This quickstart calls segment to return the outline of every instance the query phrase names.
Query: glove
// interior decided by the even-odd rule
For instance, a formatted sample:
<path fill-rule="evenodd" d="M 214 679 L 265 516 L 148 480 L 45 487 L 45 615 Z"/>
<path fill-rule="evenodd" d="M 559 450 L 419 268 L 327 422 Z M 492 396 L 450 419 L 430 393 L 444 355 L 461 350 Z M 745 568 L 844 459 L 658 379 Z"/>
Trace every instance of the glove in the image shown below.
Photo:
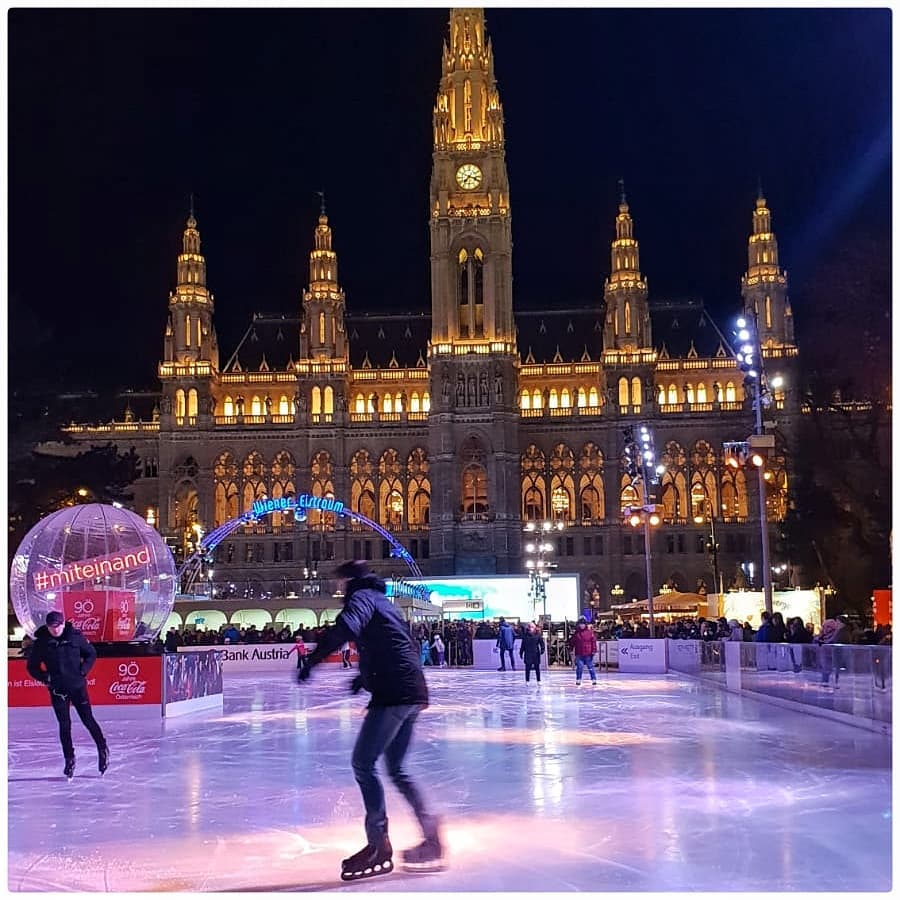
<path fill-rule="evenodd" d="M 363 676 L 360 674 L 354 677 L 350 685 L 352 693 L 355 695 L 359 693 L 364 687 L 364 683 Z"/>

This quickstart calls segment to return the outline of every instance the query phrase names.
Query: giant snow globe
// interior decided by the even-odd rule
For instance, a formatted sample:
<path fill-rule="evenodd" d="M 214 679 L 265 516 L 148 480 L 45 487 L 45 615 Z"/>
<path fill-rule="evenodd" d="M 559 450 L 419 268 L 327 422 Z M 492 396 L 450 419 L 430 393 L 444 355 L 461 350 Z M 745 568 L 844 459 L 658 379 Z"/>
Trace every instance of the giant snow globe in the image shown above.
<path fill-rule="evenodd" d="M 58 610 L 93 643 L 155 639 L 173 608 L 176 589 L 176 571 L 173 556 L 158 532 L 130 510 L 102 504 L 85 504 L 62 509 L 42 519 L 26 535 L 13 558 L 10 585 L 13 608 L 22 627 L 31 635 L 44 623 L 48 612 Z"/>

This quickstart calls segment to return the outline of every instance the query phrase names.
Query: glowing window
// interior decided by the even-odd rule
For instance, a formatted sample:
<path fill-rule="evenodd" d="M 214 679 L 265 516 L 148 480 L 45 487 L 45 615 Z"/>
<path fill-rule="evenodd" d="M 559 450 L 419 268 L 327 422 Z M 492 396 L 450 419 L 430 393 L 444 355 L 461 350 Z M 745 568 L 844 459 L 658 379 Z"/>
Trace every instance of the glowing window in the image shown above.
<path fill-rule="evenodd" d="M 321 389 L 317 386 L 312 387 L 312 399 L 311 412 L 315 415 L 321 413 Z"/>
<path fill-rule="evenodd" d="M 707 396 L 706 387 L 705 383 L 699 383 L 697 386 L 697 403 L 707 403 Z"/>
<path fill-rule="evenodd" d="M 175 394 L 175 416 L 180 419 L 184 417 L 185 413 L 185 394 L 184 390 L 179 388 Z"/>
<path fill-rule="evenodd" d="M 587 406 L 587 394 L 584 387 L 579 387 L 577 394 L 577 407 L 583 407 Z"/>
<path fill-rule="evenodd" d="M 333 414 L 334 410 L 334 390 L 332 386 L 329 385 L 324 388 L 324 407 L 323 412 L 326 414 Z"/>
<path fill-rule="evenodd" d="M 620 406 L 628 406 L 629 402 L 629 384 L 627 378 L 621 377 L 618 382 L 618 397 Z"/>
<path fill-rule="evenodd" d="M 599 398 L 598 391 L 596 387 L 591 387 L 589 393 L 589 407 L 597 407 L 599 404 Z"/>
<path fill-rule="evenodd" d="M 251 402 L 251 415 L 257 416 L 262 415 L 263 409 L 261 400 L 258 395 L 253 395 Z"/>
<path fill-rule="evenodd" d="M 430 395 L 427 391 L 423 394 L 422 405 L 422 411 L 427 412 L 430 410 Z"/>
<path fill-rule="evenodd" d="M 324 312 L 319 312 L 319 344 L 323 346 L 326 342 L 326 317 Z"/>
<path fill-rule="evenodd" d="M 355 403 L 355 412 L 358 414 L 364 414 L 366 411 L 366 401 L 364 395 L 360 393 L 356 396 Z"/>
<path fill-rule="evenodd" d="M 383 406 L 382 411 L 385 413 L 393 413 L 393 397 L 389 394 L 385 394 L 383 398 Z"/>
<path fill-rule="evenodd" d="M 226 416 L 234 416 L 234 402 L 232 396 L 225 396 L 223 403 L 223 414 Z"/>
<path fill-rule="evenodd" d="M 561 394 L 560 404 L 562 408 L 569 408 L 571 405 L 571 398 L 570 393 L 568 388 L 563 388 Z"/>
<path fill-rule="evenodd" d="M 693 384 L 689 383 L 686 386 L 687 402 L 692 405 L 695 401 L 695 397 Z"/>
<path fill-rule="evenodd" d="M 558 394 L 556 388 L 551 388 L 549 396 L 549 408 L 553 409 L 558 407 Z"/>
<path fill-rule="evenodd" d="M 531 397 L 529 391 L 526 389 L 522 391 L 520 401 L 520 409 L 531 409 Z"/>
<path fill-rule="evenodd" d="M 537 409 L 543 408 L 543 398 L 540 389 L 534 389 L 532 395 L 532 408 Z"/>
<path fill-rule="evenodd" d="M 668 404 L 673 405 L 678 404 L 678 391 L 677 386 L 673 383 L 671 383 L 668 388 Z"/>
<path fill-rule="evenodd" d="M 730 381 L 726 383 L 725 392 L 725 398 L 726 402 L 734 402 L 736 399 L 735 385 Z"/>
<path fill-rule="evenodd" d="M 631 384 L 631 402 L 635 405 L 641 405 L 642 401 L 642 384 L 639 377 L 633 377 Z"/>
<path fill-rule="evenodd" d="M 631 333 L 631 307 L 630 302 L 626 300 L 624 306 L 624 324 L 626 333 Z"/>
<path fill-rule="evenodd" d="M 410 412 L 420 412 L 420 400 L 419 396 L 417 392 L 412 392 L 410 399 Z"/>
<path fill-rule="evenodd" d="M 186 344 L 189 348 L 191 345 L 191 317 L 189 313 L 186 317 Z"/>
<path fill-rule="evenodd" d="M 188 391 L 187 410 L 187 415 L 193 417 L 197 416 L 198 410 L 198 393 L 196 389 L 192 388 Z"/>

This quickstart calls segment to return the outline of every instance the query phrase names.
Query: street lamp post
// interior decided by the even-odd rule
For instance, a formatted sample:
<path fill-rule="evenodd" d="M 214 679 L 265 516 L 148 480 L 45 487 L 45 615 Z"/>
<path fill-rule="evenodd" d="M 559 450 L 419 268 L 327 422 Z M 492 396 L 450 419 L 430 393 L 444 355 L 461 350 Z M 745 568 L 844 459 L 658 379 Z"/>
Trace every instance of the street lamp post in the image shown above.
<path fill-rule="evenodd" d="M 735 334 L 740 345 L 737 355 L 738 364 L 753 386 L 753 402 L 755 414 L 755 431 L 748 441 L 750 448 L 774 447 L 774 437 L 764 435 L 762 412 L 763 406 L 771 404 L 771 397 L 764 370 L 757 323 L 755 314 L 752 321 L 747 317 L 739 317 L 736 322 L 737 328 Z M 762 574 L 766 612 L 771 614 L 773 610 L 773 594 L 769 550 L 769 541 L 764 467 L 764 459 L 760 457 L 753 460 L 759 469 L 758 486 L 761 538 Z M 774 387 L 780 386 L 780 376 L 771 382 Z"/>
<path fill-rule="evenodd" d="M 722 576 L 718 562 L 718 551 L 719 547 L 716 536 L 714 511 L 711 502 L 708 497 L 704 496 L 704 509 L 707 513 L 710 531 L 709 536 L 708 549 L 711 557 L 714 577 L 714 583 L 715 591 L 720 594 L 724 594 L 724 587 L 722 581 Z M 698 524 L 702 524 L 704 520 L 704 516 L 695 516 L 694 521 Z"/>
<path fill-rule="evenodd" d="M 547 615 L 547 583 L 551 576 L 551 571 L 558 564 L 547 561 L 546 555 L 553 552 L 553 546 L 549 539 L 550 532 L 554 530 L 562 531 L 566 524 L 561 520 L 554 522 L 544 520 L 542 523 L 528 522 L 523 530 L 530 538 L 525 546 L 526 557 L 525 564 L 530 576 L 532 601 L 534 606 L 541 604 L 545 620 Z"/>
<path fill-rule="evenodd" d="M 626 470 L 631 479 L 631 486 L 641 485 L 643 489 L 643 504 L 639 506 L 628 506 L 623 512 L 634 528 L 643 521 L 645 552 L 645 568 L 647 587 L 648 613 L 650 634 L 651 638 L 655 637 L 650 527 L 659 523 L 660 519 L 655 504 L 650 502 L 650 485 L 658 483 L 658 477 L 663 467 L 655 465 L 655 458 L 652 435 L 646 425 L 640 425 L 640 443 L 635 439 L 631 428 L 625 429 L 625 448 Z"/>

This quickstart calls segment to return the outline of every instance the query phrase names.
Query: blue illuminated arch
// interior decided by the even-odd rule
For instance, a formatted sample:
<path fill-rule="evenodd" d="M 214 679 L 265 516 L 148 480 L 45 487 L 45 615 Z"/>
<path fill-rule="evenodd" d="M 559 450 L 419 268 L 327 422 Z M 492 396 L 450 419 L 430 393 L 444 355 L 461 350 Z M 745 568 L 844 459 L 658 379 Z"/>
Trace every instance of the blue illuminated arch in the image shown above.
<path fill-rule="evenodd" d="M 406 563 L 413 577 L 422 578 L 422 573 L 418 565 L 409 552 L 389 531 L 363 514 L 350 510 L 343 502 L 330 497 L 319 497 L 308 494 L 301 494 L 295 497 L 269 498 L 256 501 L 249 511 L 219 526 L 204 536 L 200 549 L 186 559 L 178 572 L 179 581 L 186 576 L 188 583 L 192 582 L 200 570 L 202 561 L 227 537 L 242 526 L 250 524 L 271 513 L 293 511 L 297 520 L 304 521 L 307 516 L 307 510 L 312 509 L 329 512 L 361 522 L 380 535 L 391 547 L 390 557 L 402 559 Z M 425 585 L 416 587 L 422 587 L 425 594 Z"/>

